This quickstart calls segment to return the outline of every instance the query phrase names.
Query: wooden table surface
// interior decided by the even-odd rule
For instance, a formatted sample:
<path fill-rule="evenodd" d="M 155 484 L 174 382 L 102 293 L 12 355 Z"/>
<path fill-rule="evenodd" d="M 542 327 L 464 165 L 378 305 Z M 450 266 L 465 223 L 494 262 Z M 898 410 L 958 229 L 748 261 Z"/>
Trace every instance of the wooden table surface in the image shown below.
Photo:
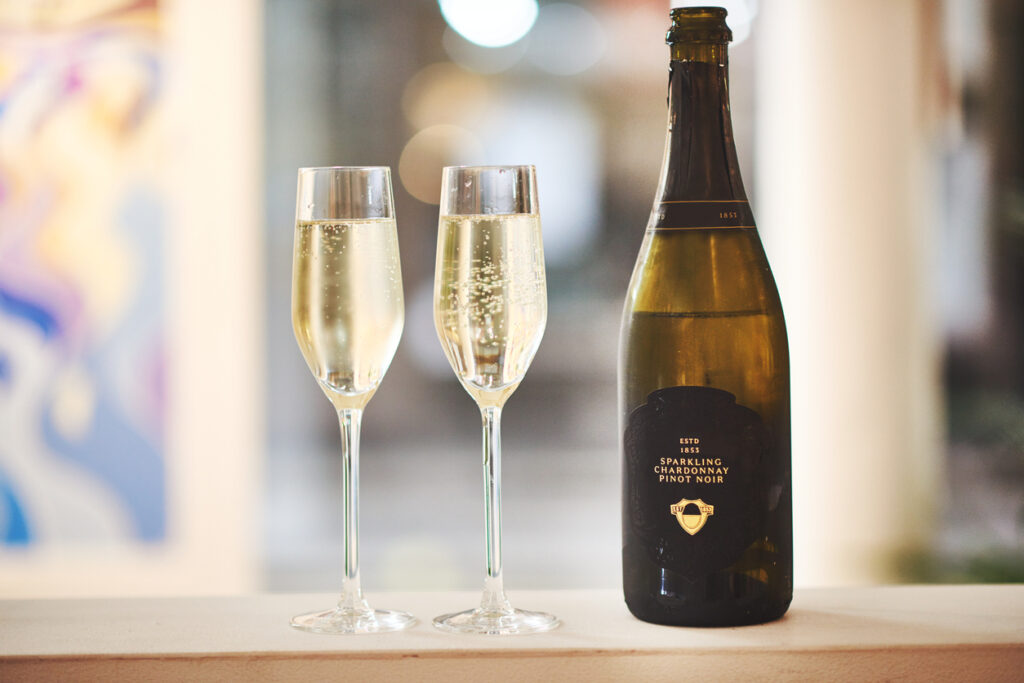
<path fill-rule="evenodd" d="M 331 595 L 259 595 L 246 597 L 0 601 L 0 680 L 424 680 L 682 680 L 698 682 L 728 680 L 817 680 L 1024 681 L 1024 585 L 1000 586 L 899 586 L 798 590 L 788 616 L 774 623 L 741 628 L 703 629 L 656 626 L 638 621 L 627 612 L 618 591 L 526 591 L 509 595 L 516 606 L 553 612 L 564 620 L 560 629 L 544 634 L 504 637 L 456 635 L 436 631 L 429 622 L 437 614 L 471 606 L 479 595 L 472 593 L 396 593 L 367 595 L 374 606 L 412 611 L 421 622 L 406 632 L 374 635 L 334 636 L 301 633 L 287 626 L 291 615 L 332 605 Z"/>

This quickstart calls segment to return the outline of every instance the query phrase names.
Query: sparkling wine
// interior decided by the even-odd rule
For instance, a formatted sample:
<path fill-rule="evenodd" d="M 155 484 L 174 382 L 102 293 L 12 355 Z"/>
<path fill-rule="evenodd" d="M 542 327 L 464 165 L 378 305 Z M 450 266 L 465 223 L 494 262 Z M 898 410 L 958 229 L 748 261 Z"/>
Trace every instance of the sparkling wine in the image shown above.
<path fill-rule="evenodd" d="M 295 228 L 292 319 L 295 336 L 307 364 L 325 392 L 338 409 L 363 407 L 372 396 L 391 362 L 398 345 L 404 322 L 404 305 L 395 220 L 389 218 L 339 221 L 298 221 Z"/>
<path fill-rule="evenodd" d="M 547 313 L 546 285 L 539 216 L 534 214 L 509 214 L 441 216 L 435 276 L 435 325 L 445 353 L 464 387 L 480 405 L 501 405 L 520 383 L 536 352 L 545 328 Z"/>

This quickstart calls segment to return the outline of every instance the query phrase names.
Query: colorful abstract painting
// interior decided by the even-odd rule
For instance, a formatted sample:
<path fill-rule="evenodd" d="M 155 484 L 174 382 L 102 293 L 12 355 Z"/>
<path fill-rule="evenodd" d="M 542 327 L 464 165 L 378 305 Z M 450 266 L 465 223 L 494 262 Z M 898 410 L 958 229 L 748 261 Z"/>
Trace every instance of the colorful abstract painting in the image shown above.
<path fill-rule="evenodd" d="M 0 15 L 0 548 L 161 542 L 166 534 L 166 466 L 162 430 L 165 418 L 164 298 L 161 249 L 164 238 L 165 200 L 161 163 L 166 142 L 163 122 L 160 8 L 155 2 L 10 3 Z"/>

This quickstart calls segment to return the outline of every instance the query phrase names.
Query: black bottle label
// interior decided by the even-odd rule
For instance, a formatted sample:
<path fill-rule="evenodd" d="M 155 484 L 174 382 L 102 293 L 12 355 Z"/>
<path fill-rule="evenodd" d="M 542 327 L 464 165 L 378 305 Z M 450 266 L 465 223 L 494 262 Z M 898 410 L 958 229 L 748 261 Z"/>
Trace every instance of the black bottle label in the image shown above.
<path fill-rule="evenodd" d="M 665 200 L 655 205 L 650 228 L 657 230 L 678 230 L 736 228 L 753 228 L 755 223 L 747 200 L 712 201 L 698 200 Z"/>
<path fill-rule="evenodd" d="M 630 414 L 624 437 L 626 477 L 626 523 L 656 564 L 695 579 L 732 565 L 757 538 L 770 506 L 767 498 L 772 487 L 765 470 L 770 460 L 770 439 L 761 417 L 754 411 L 736 403 L 734 394 L 712 388 L 690 386 L 665 388 L 651 393 L 647 401 Z"/>

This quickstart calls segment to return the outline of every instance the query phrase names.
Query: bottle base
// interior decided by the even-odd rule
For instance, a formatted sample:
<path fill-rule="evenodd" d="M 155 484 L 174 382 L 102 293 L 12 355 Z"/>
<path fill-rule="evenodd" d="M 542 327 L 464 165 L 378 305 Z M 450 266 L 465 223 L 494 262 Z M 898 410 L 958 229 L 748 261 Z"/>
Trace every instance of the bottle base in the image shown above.
<path fill-rule="evenodd" d="M 777 620 L 785 616 L 791 602 L 791 596 L 783 600 L 750 604 L 691 604 L 669 605 L 650 598 L 638 601 L 626 598 L 626 605 L 633 616 L 645 622 L 663 625 L 691 627 L 731 627 L 757 625 Z"/>

